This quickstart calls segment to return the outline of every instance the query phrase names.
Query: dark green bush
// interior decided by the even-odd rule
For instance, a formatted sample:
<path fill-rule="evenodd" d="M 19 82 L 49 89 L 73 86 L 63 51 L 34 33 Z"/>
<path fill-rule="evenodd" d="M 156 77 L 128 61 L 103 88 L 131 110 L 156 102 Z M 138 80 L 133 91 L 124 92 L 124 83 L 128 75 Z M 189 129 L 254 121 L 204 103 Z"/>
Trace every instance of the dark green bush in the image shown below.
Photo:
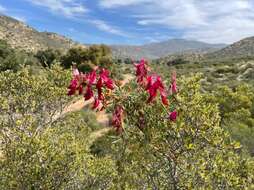
<path fill-rule="evenodd" d="M 48 50 L 42 50 L 38 51 L 36 55 L 34 56 L 38 59 L 42 66 L 47 67 L 51 67 L 51 65 L 55 63 L 60 61 L 61 53 L 60 51 L 51 49 L 46 49 Z"/>

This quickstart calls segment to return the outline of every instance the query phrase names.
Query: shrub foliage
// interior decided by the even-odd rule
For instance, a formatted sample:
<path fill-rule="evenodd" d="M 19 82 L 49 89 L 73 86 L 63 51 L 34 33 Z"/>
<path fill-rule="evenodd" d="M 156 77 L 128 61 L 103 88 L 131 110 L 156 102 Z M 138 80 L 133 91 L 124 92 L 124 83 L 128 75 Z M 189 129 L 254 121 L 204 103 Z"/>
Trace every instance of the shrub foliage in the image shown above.
<path fill-rule="evenodd" d="M 233 140 L 222 123 L 230 123 L 234 118 L 234 126 L 237 120 L 241 120 L 241 126 L 245 125 L 251 128 L 253 121 L 244 117 L 252 117 L 253 111 L 253 93 L 246 87 L 241 87 L 234 92 L 228 89 L 219 89 L 216 95 L 201 93 L 201 75 L 176 79 L 175 72 L 170 80 L 159 76 L 148 69 L 147 63 L 143 60 L 136 65 L 137 82 L 132 81 L 124 86 L 116 85 L 110 77 L 110 73 L 105 69 L 96 69 L 89 73 L 80 73 L 75 69 L 68 93 L 67 88 L 71 75 L 69 71 L 64 70 L 56 64 L 44 69 L 38 74 L 31 74 L 28 68 L 23 68 L 15 73 L 11 70 L 0 73 L 0 160 L 0 189 L 126 189 L 201 189 L 227 189 L 246 190 L 254 188 L 254 164 L 253 159 L 244 153 L 241 144 Z M 98 139 L 91 139 L 94 130 L 98 130 L 79 112 L 62 114 L 64 109 L 73 99 L 66 95 L 76 95 L 76 91 L 83 95 L 87 100 L 94 98 L 94 108 L 99 110 L 104 109 L 109 112 L 113 113 L 112 122 L 113 128 L 108 134 Z M 108 50 L 98 52 L 96 48 L 90 48 L 97 59 L 97 54 L 106 55 Z M 99 153 L 95 147 L 108 150 Z M 109 63 L 103 58 L 101 63 Z M 97 62 L 90 57 L 94 62 L 97 66 Z"/>

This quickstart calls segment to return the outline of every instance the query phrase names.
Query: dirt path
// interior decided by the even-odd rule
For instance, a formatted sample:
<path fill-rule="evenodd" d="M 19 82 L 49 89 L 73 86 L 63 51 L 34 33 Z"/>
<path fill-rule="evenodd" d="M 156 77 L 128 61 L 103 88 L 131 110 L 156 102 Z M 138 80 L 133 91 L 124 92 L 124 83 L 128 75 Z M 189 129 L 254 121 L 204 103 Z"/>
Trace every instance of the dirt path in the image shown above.
<path fill-rule="evenodd" d="M 123 86 L 129 82 L 133 79 L 134 79 L 134 76 L 131 74 L 124 74 L 123 77 L 124 75 L 124 80 L 122 82 L 122 86 Z"/>

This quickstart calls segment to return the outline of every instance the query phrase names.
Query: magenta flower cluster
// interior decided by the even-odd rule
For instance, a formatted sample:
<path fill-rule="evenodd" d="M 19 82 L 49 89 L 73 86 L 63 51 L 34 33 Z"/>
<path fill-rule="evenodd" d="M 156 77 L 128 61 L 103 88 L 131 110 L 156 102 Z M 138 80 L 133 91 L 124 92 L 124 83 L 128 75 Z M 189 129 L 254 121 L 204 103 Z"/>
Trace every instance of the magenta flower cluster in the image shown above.
<path fill-rule="evenodd" d="M 101 110 L 105 108 L 106 105 L 104 92 L 108 90 L 114 90 L 115 86 L 114 81 L 110 77 L 109 71 L 103 68 L 96 67 L 93 71 L 85 74 L 79 71 L 75 67 L 73 70 L 73 77 L 68 88 L 68 95 L 71 96 L 77 94 L 84 96 L 85 101 L 89 100 L 93 98 L 94 100 L 92 109 L 97 109 Z M 161 99 L 162 104 L 167 108 L 170 104 L 168 99 L 169 95 L 173 95 L 178 92 L 176 80 L 176 74 L 177 73 L 173 72 L 171 78 L 171 83 L 169 89 L 166 88 L 160 75 L 154 74 L 149 74 L 149 69 L 148 64 L 146 60 L 142 59 L 139 63 L 134 64 L 136 71 L 137 83 L 148 92 L 149 96 L 147 103 L 151 103 L 155 101 L 158 93 Z M 120 134 L 123 130 L 123 123 L 124 109 L 121 105 L 117 105 L 113 113 L 112 121 L 112 125 L 116 130 Z M 179 113 L 175 110 L 168 113 L 167 119 L 171 121 L 176 121 Z"/>
<path fill-rule="evenodd" d="M 85 101 L 89 100 L 94 97 L 93 109 L 97 109 L 102 105 L 103 105 L 101 109 L 105 108 L 104 107 L 104 103 L 105 97 L 103 93 L 103 89 L 107 89 L 112 90 L 114 89 L 114 84 L 113 80 L 109 77 L 110 74 L 108 70 L 101 68 L 96 67 L 93 71 L 89 72 L 91 73 L 84 74 L 76 69 L 73 70 L 73 78 L 68 88 L 69 89 L 68 94 L 70 96 L 74 95 L 78 92 L 79 94 L 84 96 Z M 97 92 L 97 94 L 95 94 L 95 89 Z"/>

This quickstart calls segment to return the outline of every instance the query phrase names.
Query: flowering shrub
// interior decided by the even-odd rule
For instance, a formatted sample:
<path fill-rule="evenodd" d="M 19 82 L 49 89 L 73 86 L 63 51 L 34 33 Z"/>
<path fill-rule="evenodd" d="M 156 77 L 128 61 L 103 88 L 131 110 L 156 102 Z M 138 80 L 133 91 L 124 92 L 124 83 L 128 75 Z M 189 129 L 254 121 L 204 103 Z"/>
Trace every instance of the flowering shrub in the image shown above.
<path fill-rule="evenodd" d="M 86 99 L 93 100 L 93 106 L 98 110 L 105 108 L 113 113 L 112 124 L 118 135 L 112 129 L 107 135 L 99 136 L 91 125 L 95 125 L 98 130 L 99 124 L 83 110 L 62 115 L 60 119 L 55 119 L 55 115 L 69 104 L 70 99 L 66 94 L 66 88 L 71 77 L 70 73 L 58 67 L 43 70 L 45 75 L 32 75 L 25 69 L 16 73 L 10 71 L 0 73 L 0 164 L 0 189 L 106 189 L 173 189 L 186 190 L 219 189 L 248 190 L 254 188 L 254 163 L 252 158 L 247 157 L 242 152 L 241 144 L 232 141 L 221 126 L 221 118 L 217 104 L 212 101 L 213 97 L 207 94 L 200 93 L 200 76 L 196 75 L 190 78 L 181 77 L 176 80 L 175 72 L 169 80 L 164 80 L 149 69 L 147 63 L 142 68 L 145 72 L 136 73 L 138 79 L 140 75 L 144 76 L 142 83 L 133 81 L 121 87 L 110 78 L 110 73 L 104 69 L 97 68 L 90 73 L 83 74 L 74 68 L 73 77 L 68 91 L 69 95 L 81 94 Z M 233 117 L 247 124 L 251 124 L 246 116 L 252 113 L 253 107 L 250 100 L 245 98 L 251 97 L 249 92 L 240 87 L 241 95 L 221 90 L 219 96 L 223 106 L 223 121 L 231 122 L 226 114 L 233 107 Z M 166 97 L 168 104 L 164 104 L 161 96 Z M 98 145 L 106 151 L 101 153 Z M 149 101 L 150 95 L 152 91 L 152 101 Z M 229 98 L 230 102 L 223 102 Z M 244 112 L 240 108 L 247 108 Z"/>
<path fill-rule="evenodd" d="M 77 91 L 79 95 L 84 95 L 85 101 L 89 100 L 94 97 L 94 101 L 92 109 L 96 109 L 100 107 L 101 103 L 103 105 L 101 111 L 107 104 L 103 91 L 108 90 L 114 90 L 115 86 L 113 80 L 109 76 L 110 74 L 108 70 L 101 68 L 96 67 L 94 70 L 89 73 L 85 74 L 79 72 L 74 65 L 73 72 L 73 77 L 68 88 L 69 90 L 68 95 L 71 96 L 76 94 Z M 167 90 L 164 85 L 161 77 L 155 73 L 149 74 L 148 62 L 143 59 L 138 63 L 134 63 L 136 70 L 136 74 L 137 82 L 140 88 L 148 92 L 149 96 L 147 103 L 153 103 L 155 100 L 158 92 L 160 93 L 161 101 L 164 106 L 169 106 L 169 102 L 168 97 L 171 94 L 173 97 L 177 92 L 176 73 L 174 72 L 172 73 L 171 82 L 169 89 Z M 113 119 L 112 124 L 115 129 L 119 133 L 123 132 L 122 124 L 123 120 L 124 108 L 120 105 L 116 105 L 113 114 Z M 175 122 L 178 114 L 176 110 L 172 111 L 174 112 L 169 112 L 167 119 Z M 94 89 L 98 90 L 97 91 L 97 95 L 94 94 Z"/>
<path fill-rule="evenodd" d="M 0 72 L 0 143 L 0 190 L 19 189 L 81 189 L 99 189 L 104 189 L 110 187 L 114 176 L 114 163 L 112 159 L 108 158 L 97 158 L 92 156 L 89 152 L 89 140 L 87 137 L 92 133 L 92 129 L 98 125 L 89 114 L 81 112 L 75 112 L 65 115 L 60 119 L 55 120 L 55 115 L 61 110 L 68 105 L 71 99 L 66 96 L 66 88 L 71 78 L 71 74 L 57 65 L 54 65 L 49 69 L 42 70 L 43 75 L 37 73 L 34 75 L 29 72 L 29 68 L 24 68 L 16 73 L 12 71 Z M 83 116 L 88 115 L 89 119 Z M 92 127 L 90 122 L 94 122 Z"/>
<path fill-rule="evenodd" d="M 113 189 L 222 189 L 247 189 L 252 188 L 253 178 L 253 162 L 239 154 L 239 144 L 230 140 L 227 133 L 220 126 L 220 118 L 217 105 L 209 102 L 210 98 L 200 93 L 200 87 L 199 82 L 201 77 L 197 75 L 191 78 L 176 81 L 176 72 L 172 73 L 171 79 L 168 83 L 161 78 L 158 74 L 151 72 L 146 61 L 142 59 L 139 63 L 135 64 L 137 81 L 133 81 L 123 87 L 119 87 L 115 86 L 113 93 L 106 98 L 109 100 L 106 108 L 113 112 L 112 124 L 119 135 L 117 140 L 112 143 L 110 156 L 116 163 L 117 176 L 114 180 Z M 177 87 L 177 82 L 181 85 L 181 90 Z M 107 89 L 113 90 L 105 85 Z M 156 97 L 159 93 L 160 97 Z"/>

